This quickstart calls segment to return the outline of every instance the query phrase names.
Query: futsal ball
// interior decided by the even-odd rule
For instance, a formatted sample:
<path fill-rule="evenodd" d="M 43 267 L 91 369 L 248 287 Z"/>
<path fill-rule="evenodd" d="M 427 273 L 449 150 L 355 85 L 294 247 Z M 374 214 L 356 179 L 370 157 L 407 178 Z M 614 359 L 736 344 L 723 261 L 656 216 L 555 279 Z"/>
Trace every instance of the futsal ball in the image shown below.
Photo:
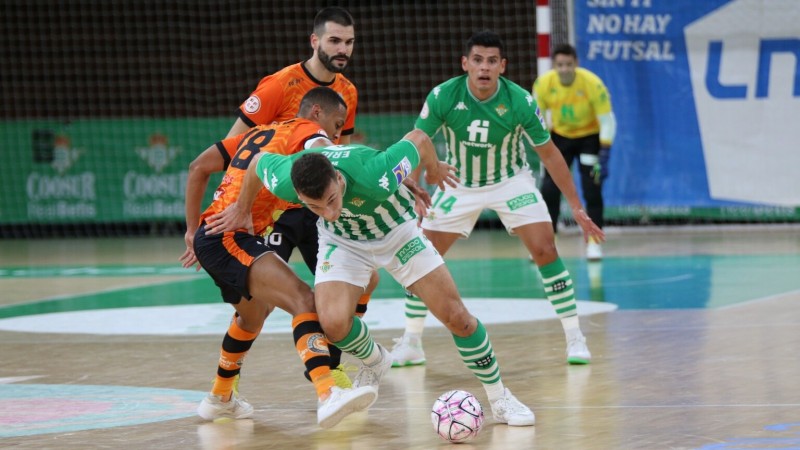
<path fill-rule="evenodd" d="M 462 390 L 452 390 L 443 394 L 434 402 L 431 413 L 431 417 L 434 429 L 442 438 L 451 443 L 459 443 L 475 437 L 481 429 L 484 419 L 482 408 L 477 398 L 470 393 Z"/>

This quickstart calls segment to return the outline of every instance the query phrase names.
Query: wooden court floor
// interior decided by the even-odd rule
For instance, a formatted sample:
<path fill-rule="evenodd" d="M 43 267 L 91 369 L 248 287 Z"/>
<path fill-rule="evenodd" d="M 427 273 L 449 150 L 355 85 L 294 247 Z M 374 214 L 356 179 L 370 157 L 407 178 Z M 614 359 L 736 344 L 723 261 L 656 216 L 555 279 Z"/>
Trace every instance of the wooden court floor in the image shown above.
<path fill-rule="evenodd" d="M 381 384 L 379 401 L 367 412 L 353 415 L 329 431 L 316 427 L 316 401 L 288 334 L 262 334 L 251 351 L 242 372 L 241 391 L 257 410 L 253 419 L 222 423 L 205 423 L 190 412 L 211 385 L 223 329 L 216 335 L 104 335 L 0 330 L 0 448 L 35 449 L 132 448 L 203 449 L 422 449 L 449 447 L 433 433 L 428 413 L 437 395 L 454 387 L 474 392 L 489 413 L 481 434 L 462 449 L 709 449 L 800 448 L 800 263 L 800 230 L 790 227 L 765 229 L 687 229 L 609 230 L 605 265 L 631 258 L 656 255 L 686 257 L 687 271 L 693 271 L 693 255 L 756 257 L 753 266 L 732 272 L 740 279 L 728 279 L 708 270 L 713 292 L 730 285 L 753 287 L 752 299 L 727 305 L 685 308 L 623 308 L 582 318 L 582 326 L 594 358 L 590 366 L 565 365 L 563 332 L 555 319 L 486 325 L 500 363 L 503 382 L 536 413 L 537 426 L 516 428 L 494 423 L 483 390 L 459 361 L 452 340 L 443 328 L 426 328 L 424 340 L 428 364 L 422 367 L 393 369 Z M 152 283 L 148 275 L 109 277 L 15 277 L 10 268 L 30 267 L 177 264 L 181 238 L 137 239 L 0 241 L 0 310 L 71 295 Z M 449 258 L 526 258 L 517 241 L 499 232 L 485 231 L 457 244 Z M 790 278 L 775 292 L 775 282 L 759 268 L 764 256 L 778 256 Z M 575 235 L 559 236 L 559 247 L 563 257 L 580 259 L 582 249 Z M 389 347 L 400 330 L 373 330 L 376 340 Z M 143 423 L 112 425 L 131 412 L 157 419 Z M 602 273 L 618 282 L 617 291 L 624 291 L 627 269 L 621 273 Z M 145 390 L 144 397 L 117 388 Z M 646 295 L 660 296 L 658 283 Z M 159 284 L 172 279 L 161 275 Z"/>

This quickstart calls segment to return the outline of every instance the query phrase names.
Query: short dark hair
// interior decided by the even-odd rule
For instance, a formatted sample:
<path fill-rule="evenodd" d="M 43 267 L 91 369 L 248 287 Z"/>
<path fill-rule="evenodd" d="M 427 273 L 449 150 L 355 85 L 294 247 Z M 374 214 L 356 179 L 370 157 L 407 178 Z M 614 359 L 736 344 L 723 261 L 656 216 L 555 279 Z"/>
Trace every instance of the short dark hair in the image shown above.
<path fill-rule="evenodd" d="M 300 103 L 298 114 L 299 117 L 307 117 L 310 112 L 311 107 L 315 104 L 318 104 L 324 111 L 329 112 L 343 106 L 346 111 L 347 105 L 341 96 L 331 88 L 323 86 L 318 86 L 308 91 L 303 97 Z"/>
<path fill-rule="evenodd" d="M 291 179 L 296 192 L 312 199 L 321 199 L 325 193 L 331 182 L 337 180 L 337 173 L 333 166 L 326 156 L 321 153 L 312 152 L 304 154 L 294 161 L 291 171 Z"/>
<path fill-rule="evenodd" d="M 504 51 L 504 43 L 498 34 L 491 30 L 486 29 L 474 33 L 466 42 L 464 50 L 464 56 L 469 56 L 470 52 L 474 46 L 480 46 L 492 48 L 498 48 L 500 52 L 500 56 L 503 57 Z"/>
<path fill-rule="evenodd" d="M 325 24 L 328 22 L 333 22 L 342 26 L 354 26 L 355 24 L 354 19 L 348 11 L 341 7 L 331 6 L 322 9 L 316 14 L 313 25 L 313 33 L 319 36 L 325 33 Z"/>
<path fill-rule="evenodd" d="M 552 55 L 553 60 L 559 54 L 571 56 L 576 60 L 578 59 L 577 53 L 575 47 L 567 43 L 563 43 L 555 46 Z"/>

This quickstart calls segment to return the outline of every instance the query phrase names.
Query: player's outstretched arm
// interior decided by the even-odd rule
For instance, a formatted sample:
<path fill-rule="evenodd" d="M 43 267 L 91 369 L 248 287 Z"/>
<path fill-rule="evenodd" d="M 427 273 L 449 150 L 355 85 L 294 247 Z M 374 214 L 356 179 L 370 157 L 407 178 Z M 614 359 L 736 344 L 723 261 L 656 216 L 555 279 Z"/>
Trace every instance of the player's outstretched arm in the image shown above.
<path fill-rule="evenodd" d="M 185 194 L 185 210 L 186 232 L 184 238 L 186 245 L 186 249 L 179 259 L 185 269 L 196 265 L 197 272 L 201 268 L 194 254 L 193 247 L 194 236 L 199 225 L 202 202 L 211 174 L 224 169 L 224 161 L 216 145 L 209 147 L 195 158 L 189 165 Z"/>
<path fill-rule="evenodd" d="M 437 185 L 441 190 L 445 191 L 445 184 L 455 188 L 458 179 L 455 175 L 455 167 L 445 162 L 439 160 L 432 142 L 429 136 L 423 131 L 419 129 L 415 129 L 405 135 L 404 139 L 411 141 L 416 147 L 420 155 L 420 165 L 425 171 L 425 182 L 431 185 Z"/>
<path fill-rule="evenodd" d="M 239 195 L 236 201 L 230 205 L 224 210 L 207 218 L 206 234 L 216 234 L 228 231 L 233 231 L 239 229 L 247 229 L 252 233 L 253 231 L 251 213 L 251 209 L 259 191 L 263 187 L 257 173 L 257 164 L 264 153 L 257 153 L 252 159 L 247 169 Z"/>
<path fill-rule="evenodd" d="M 403 184 L 411 191 L 415 199 L 415 205 L 414 209 L 417 215 L 421 217 L 427 214 L 427 209 L 431 206 L 432 202 L 430 194 L 415 181 L 413 171 L 412 175 L 403 180 Z"/>
<path fill-rule="evenodd" d="M 575 220 L 582 229 L 584 233 L 584 239 L 588 241 L 590 236 L 601 242 L 605 241 L 605 233 L 591 219 L 585 211 L 579 197 L 569 169 L 566 164 L 560 151 L 551 140 L 544 144 L 535 148 L 535 149 L 548 172 L 570 205 Z"/>

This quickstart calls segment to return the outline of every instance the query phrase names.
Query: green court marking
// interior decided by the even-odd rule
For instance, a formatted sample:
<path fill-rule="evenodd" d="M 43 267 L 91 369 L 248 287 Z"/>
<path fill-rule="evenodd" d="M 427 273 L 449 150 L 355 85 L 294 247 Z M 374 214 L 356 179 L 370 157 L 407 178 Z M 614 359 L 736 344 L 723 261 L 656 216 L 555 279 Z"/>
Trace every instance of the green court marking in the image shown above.
<path fill-rule="evenodd" d="M 719 307 L 800 290 L 800 255 L 745 255 L 723 256 L 696 255 L 688 257 L 606 258 L 601 264 L 591 264 L 582 259 L 564 259 L 565 265 L 573 275 L 577 297 L 581 300 L 608 301 L 617 304 L 620 309 L 662 309 Z M 0 318 L 55 312 L 111 308 L 213 303 L 221 302 L 218 289 L 207 275 L 181 268 L 176 272 L 172 266 L 102 266 L 89 269 L 84 267 L 6 268 L 0 270 L 0 277 L 33 277 L 34 273 L 41 277 L 85 277 L 90 276 L 153 275 L 153 284 L 136 287 L 45 300 L 0 308 Z M 536 265 L 521 259 L 495 259 L 491 260 L 453 260 L 447 262 L 463 298 L 545 298 Z M 376 302 L 383 298 L 403 298 L 403 290 L 386 271 L 380 270 L 381 280 L 373 296 Z M 312 276 L 302 263 L 293 263 L 293 269 L 306 282 L 312 285 Z M 158 275 L 174 275 L 180 273 L 186 274 L 188 279 L 171 282 L 160 280 Z"/>
<path fill-rule="evenodd" d="M 27 267 L 10 267 L 0 268 L 0 278 L 34 278 L 57 277 L 110 277 L 133 276 L 166 276 L 185 275 L 189 276 L 196 275 L 196 271 L 173 265 L 149 266 L 108 265 L 110 266 L 77 266 L 73 267 L 57 266 Z"/>
<path fill-rule="evenodd" d="M 213 303 L 220 301 L 218 291 L 212 280 L 208 277 L 148 285 L 140 287 L 121 289 L 52 299 L 16 305 L 12 305 L 0 308 L 0 318 L 4 318 L 36 314 L 86 310 L 118 308 Z"/>

